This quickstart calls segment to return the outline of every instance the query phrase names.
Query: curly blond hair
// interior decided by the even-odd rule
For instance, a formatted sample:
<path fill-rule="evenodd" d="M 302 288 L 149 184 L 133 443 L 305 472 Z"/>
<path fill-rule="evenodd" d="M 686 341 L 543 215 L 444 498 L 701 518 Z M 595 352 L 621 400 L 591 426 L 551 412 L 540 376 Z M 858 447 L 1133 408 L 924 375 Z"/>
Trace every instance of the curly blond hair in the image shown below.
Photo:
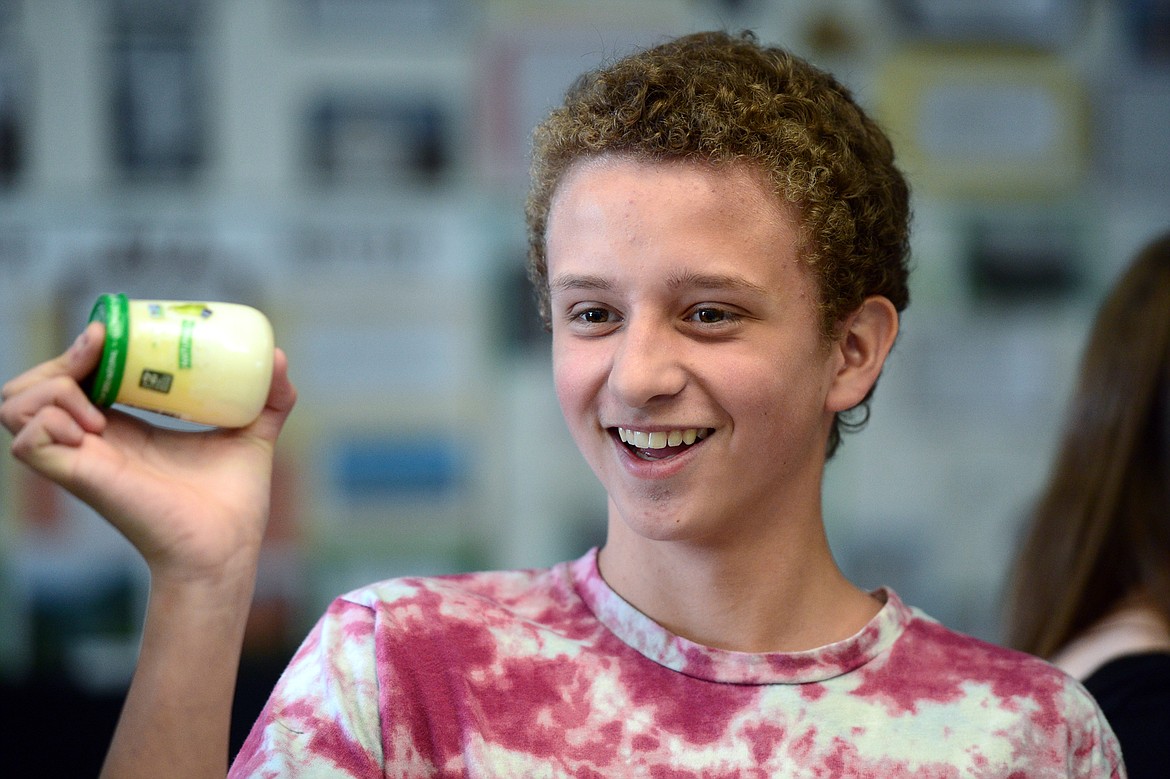
<path fill-rule="evenodd" d="M 559 182 L 578 160 L 606 155 L 624 155 L 647 160 L 685 160 L 717 165 L 747 163 L 765 171 L 778 197 L 798 208 L 803 259 L 818 283 L 821 333 L 827 342 L 836 336 L 841 322 L 873 294 L 887 297 L 899 312 L 908 305 L 909 188 L 894 162 L 893 145 L 845 87 L 827 73 L 785 50 L 760 45 L 752 33 L 705 32 L 684 36 L 624 58 L 579 77 L 563 101 L 535 130 L 530 189 L 526 206 L 529 248 L 528 270 L 545 327 L 550 326 L 546 233 L 550 207 Z M 828 441 L 829 456 L 837 449 L 842 429 L 864 426 L 872 391 L 855 410 L 861 417 L 851 422 L 839 416 Z"/>

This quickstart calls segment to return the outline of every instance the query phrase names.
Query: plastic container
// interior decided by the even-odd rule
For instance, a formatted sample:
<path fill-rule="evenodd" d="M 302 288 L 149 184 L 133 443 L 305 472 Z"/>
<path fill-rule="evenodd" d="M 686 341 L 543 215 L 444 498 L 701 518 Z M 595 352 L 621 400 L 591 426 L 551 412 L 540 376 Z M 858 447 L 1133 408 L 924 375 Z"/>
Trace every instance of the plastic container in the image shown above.
<path fill-rule="evenodd" d="M 128 299 L 124 293 L 99 295 L 89 319 L 106 325 L 105 345 L 98 368 L 85 383 L 92 401 L 103 408 L 117 403 L 197 423 L 228 428 L 243 427 L 255 420 L 263 409 L 271 384 L 275 340 L 269 320 L 255 308 L 235 303 Z"/>

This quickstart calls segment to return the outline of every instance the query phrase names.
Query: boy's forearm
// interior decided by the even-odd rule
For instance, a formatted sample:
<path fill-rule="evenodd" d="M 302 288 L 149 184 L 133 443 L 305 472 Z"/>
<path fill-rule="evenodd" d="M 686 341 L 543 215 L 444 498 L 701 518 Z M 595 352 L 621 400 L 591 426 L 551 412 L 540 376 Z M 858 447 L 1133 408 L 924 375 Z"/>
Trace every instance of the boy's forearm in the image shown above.
<path fill-rule="evenodd" d="M 227 767 L 231 712 L 245 627 L 255 582 L 255 568 L 233 574 L 229 579 L 210 584 L 153 579 L 138 664 L 101 775 L 113 779 L 136 777 L 224 777 Z"/>

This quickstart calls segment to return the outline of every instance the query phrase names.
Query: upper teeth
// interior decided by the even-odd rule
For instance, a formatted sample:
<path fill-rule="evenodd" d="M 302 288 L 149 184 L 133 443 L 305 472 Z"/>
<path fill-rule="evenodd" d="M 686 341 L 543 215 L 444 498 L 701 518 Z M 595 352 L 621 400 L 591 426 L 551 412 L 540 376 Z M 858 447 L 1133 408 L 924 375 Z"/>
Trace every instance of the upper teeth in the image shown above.
<path fill-rule="evenodd" d="M 665 431 L 644 432 L 618 427 L 619 438 L 624 442 L 638 448 L 659 449 L 684 444 L 689 445 L 706 437 L 708 433 L 707 428 L 694 428 Z"/>

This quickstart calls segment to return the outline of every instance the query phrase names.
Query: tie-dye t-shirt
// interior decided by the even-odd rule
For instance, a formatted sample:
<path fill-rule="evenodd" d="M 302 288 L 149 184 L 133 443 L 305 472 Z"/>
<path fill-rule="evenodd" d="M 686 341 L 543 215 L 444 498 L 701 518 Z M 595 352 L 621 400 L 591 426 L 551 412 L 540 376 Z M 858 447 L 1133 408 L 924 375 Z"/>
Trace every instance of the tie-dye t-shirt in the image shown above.
<path fill-rule="evenodd" d="M 334 600 L 293 659 L 233 764 L 231 776 L 490 777 L 915 777 L 1124 777 L 1117 742 L 1093 700 L 1069 677 L 1040 660 L 952 632 L 883 589 L 884 606 L 867 627 L 849 639 L 807 652 L 750 654 L 707 648 L 671 634 L 621 599 L 600 577 L 594 549 L 578 560 L 548 569 L 389 580 Z"/>

